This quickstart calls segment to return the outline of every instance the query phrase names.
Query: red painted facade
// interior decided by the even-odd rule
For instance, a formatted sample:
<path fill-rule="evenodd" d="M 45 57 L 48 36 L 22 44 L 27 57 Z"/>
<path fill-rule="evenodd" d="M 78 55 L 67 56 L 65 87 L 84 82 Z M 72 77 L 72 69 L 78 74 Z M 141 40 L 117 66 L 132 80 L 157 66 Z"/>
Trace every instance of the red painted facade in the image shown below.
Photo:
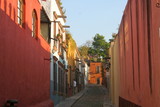
<path fill-rule="evenodd" d="M 156 0 L 129 0 L 125 10 L 124 13 L 119 30 L 118 37 L 119 35 L 119 50 L 120 56 L 119 54 L 120 78 L 120 96 L 121 98 L 120 103 L 120 107 L 130 107 L 128 106 L 124 106 L 121 101 L 123 99 L 138 105 L 132 106 L 133 107 L 139 107 L 137 106 L 146 107 L 159 107 L 160 105 L 160 83 L 159 85 L 160 77 L 160 59 L 159 54 L 160 56 L 160 47 L 159 49 L 160 43 L 160 7 L 158 7 L 158 3 L 160 3 Z"/>
<path fill-rule="evenodd" d="M 49 93 L 50 81 L 50 60 L 46 60 L 50 58 L 50 48 L 48 43 L 41 37 L 40 32 L 40 12 L 41 8 L 40 4 L 38 0 L 24 0 L 25 2 L 24 17 L 24 25 L 22 28 L 17 22 L 17 6 L 18 0 L 0 0 L 0 106 L 3 106 L 7 100 L 11 99 L 15 99 L 19 100 L 18 107 L 25 107 L 33 105 L 39 104 L 43 105 L 43 102 L 48 102 L 48 107 L 52 105 L 53 106 L 52 102 L 48 99 L 50 99 Z M 33 38 L 31 33 L 32 27 L 32 11 L 34 10 L 36 11 L 37 19 L 37 33 L 38 37 L 37 38 Z M 36 106 L 40 107 L 40 105 Z"/>
<path fill-rule="evenodd" d="M 89 77 L 90 78 L 89 83 L 92 84 L 102 84 L 102 63 L 95 62 L 91 62 L 90 64 Z M 97 67 L 98 67 L 98 68 L 97 69 Z M 98 69 L 99 69 L 99 70 L 98 71 Z"/>

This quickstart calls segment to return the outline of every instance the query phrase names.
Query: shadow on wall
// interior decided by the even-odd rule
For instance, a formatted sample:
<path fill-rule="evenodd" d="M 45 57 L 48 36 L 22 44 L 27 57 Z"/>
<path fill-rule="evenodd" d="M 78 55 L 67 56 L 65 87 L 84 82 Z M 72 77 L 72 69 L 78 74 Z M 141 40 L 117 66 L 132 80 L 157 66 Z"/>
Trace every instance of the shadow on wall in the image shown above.
<path fill-rule="evenodd" d="M 0 74 L 0 87 L 1 85 L 0 92 L 0 106 L 2 107 L 8 99 L 17 99 L 19 102 L 18 106 L 22 107 L 27 106 L 34 105 L 44 101 L 48 101 L 49 97 L 50 77 L 50 61 L 43 59 L 49 59 L 50 57 L 50 53 L 46 48 L 46 46 L 49 50 L 49 45 L 46 44 L 42 38 L 38 35 L 39 39 L 34 39 L 31 35 L 31 29 L 27 23 L 25 23 L 25 27 L 23 28 L 16 23 L 17 16 L 16 15 L 16 8 L 18 7 L 14 7 L 11 3 L 8 3 L 8 0 L 0 0 Z M 42 43 L 44 47 L 42 47 Z"/>
<path fill-rule="evenodd" d="M 15 26 L 19 27 L 19 31 L 21 29 L 23 31 L 25 31 L 21 28 L 23 27 L 21 27 L 16 23 L 17 21 L 17 14 L 16 16 L 17 12 L 16 14 L 17 7 L 12 6 L 12 5 L 10 2 L 8 5 L 7 0 L 4 0 L 2 3 L 2 0 L 0 0 L 0 6 L 1 12 L 0 16 L 2 24 L 1 22 L 2 25 L 6 20 L 7 19 L 11 18 L 9 19 L 15 23 Z M 41 40 L 42 36 L 38 33 L 38 37 L 37 41 L 46 51 L 50 51 L 51 50 L 45 47 L 47 45 L 42 42 L 44 42 L 42 38 Z M 30 24 L 30 27 L 25 21 L 24 24 L 23 28 L 29 33 L 30 33 L 31 36 L 32 31 L 30 30 L 32 29 Z M 6 15 L 7 17 L 7 18 L 3 16 L 2 18 L 2 15 Z M 3 8 L 4 6 L 4 10 Z M 49 44 L 48 45 L 49 47 Z"/>
<path fill-rule="evenodd" d="M 9 16 L 14 19 L 14 21 L 17 21 L 15 20 L 16 19 L 16 12 L 14 7 L 12 7 L 12 4 L 10 2 L 9 5 L 7 4 L 7 0 L 4 0 L 2 5 L 2 0 L 0 0 L 0 7 L 1 9 L 4 8 L 4 10 L 3 10 L 5 13 L 7 13 L 7 11 L 9 11 Z M 9 9 L 7 10 L 7 5 L 8 5 Z M 1 14 L 0 14 L 1 15 Z M 1 17 L 1 16 L 0 17 Z"/>

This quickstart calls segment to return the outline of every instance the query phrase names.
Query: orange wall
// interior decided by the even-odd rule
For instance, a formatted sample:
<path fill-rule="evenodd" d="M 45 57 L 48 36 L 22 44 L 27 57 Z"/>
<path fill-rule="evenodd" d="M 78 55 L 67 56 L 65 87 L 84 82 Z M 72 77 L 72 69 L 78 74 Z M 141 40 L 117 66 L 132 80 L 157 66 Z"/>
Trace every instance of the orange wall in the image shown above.
<path fill-rule="evenodd" d="M 90 78 L 89 83 L 92 84 L 97 84 L 97 78 L 100 78 L 100 84 L 102 84 L 102 72 L 101 74 L 102 70 L 102 63 L 100 63 L 96 62 L 98 63 L 94 62 L 96 63 L 92 62 L 90 64 L 90 72 L 89 70 Z M 97 74 L 96 67 L 99 66 L 100 66 L 100 72 L 98 73 Z"/>

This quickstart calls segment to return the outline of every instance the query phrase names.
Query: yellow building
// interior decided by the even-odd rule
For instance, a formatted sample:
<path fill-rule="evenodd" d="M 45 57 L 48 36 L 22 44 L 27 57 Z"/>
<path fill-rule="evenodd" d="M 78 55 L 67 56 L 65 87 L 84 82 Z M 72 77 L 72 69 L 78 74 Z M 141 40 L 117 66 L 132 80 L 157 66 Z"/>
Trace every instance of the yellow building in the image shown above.
<path fill-rule="evenodd" d="M 67 32 L 66 36 L 67 42 L 66 40 L 68 48 L 67 51 L 68 66 L 68 84 L 70 88 L 72 86 L 71 79 L 72 81 L 71 75 L 72 77 L 71 72 L 74 68 L 75 64 L 75 60 L 74 60 L 75 58 L 74 54 L 75 56 L 75 52 L 77 45 L 76 47 L 76 43 L 69 32 L 68 34 Z"/>
<path fill-rule="evenodd" d="M 81 83 L 80 82 L 79 74 L 78 74 L 81 70 L 81 62 L 80 64 L 81 60 L 81 57 L 77 47 L 76 43 L 69 32 L 68 34 L 67 32 L 66 37 L 67 41 L 66 42 L 68 47 L 67 50 L 68 67 L 68 82 L 69 92 L 69 96 L 72 95 L 73 81 L 75 79 L 77 83 L 77 85 Z"/>
<path fill-rule="evenodd" d="M 118 46 L 118 35 L 111 44 L 109 51 L 110 57 L 111 57 L 110 61 L 111 65 L 110 72 L 110 87 L 111 99 L 112 103 L 114 106 L 115 107 L 119 107 L 119 64 L 118 66 L 119 62 L 119 54 L 118 49 L 119 51 Z"/>

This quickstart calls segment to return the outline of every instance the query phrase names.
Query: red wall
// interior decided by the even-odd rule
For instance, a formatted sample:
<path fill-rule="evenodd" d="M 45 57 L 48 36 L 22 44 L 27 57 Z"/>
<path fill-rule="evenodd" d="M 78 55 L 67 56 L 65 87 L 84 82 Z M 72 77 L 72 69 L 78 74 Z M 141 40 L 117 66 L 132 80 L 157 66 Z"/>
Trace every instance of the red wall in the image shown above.
<path fill-rule="evenodd" d="M 25 28 L 23 28 L 17 24 L 17 0 L 0 0 L 0 106 L 1 106 L 9 99 L 15 99 L 19 100 L 19 102 L 18 106 L 20 107 L 24 107 L 32 105 L 37 104 L 44 101 L 49 100 L 50 74 L 50 61 L 46 60 L 44 60 L 45 58 L 49 59 L 50 57 L 49 46 L 46 42 L 40 35 L 40 11 L 41 7 L 39 1 L 37 0 L 25 0 Z M 35 9 L 37 13 L 38 23 L 38 39 L 33 38 L 31 35 L 31 25 L 32 13 L 33 9 Z"/>
<path fill-rule="evenodd" d="M 159 29 L 160 25 L 160 12 L 159 8 L 156 7 L 156 0 L 129 0 L 129 1 L 124 12 L 124 14 L 121 23 L 118 35 L 120 39 L 119 40 L 119 46 L 120 56 L 119 54 L 120 62 L 120 97 L 121 97 L 133 103 L 143 107 L 159 107 L 160 105 L 160 83 L 159 85 L 160 77 L 160 56 L 159 58 L 160 52 L 160 33 Z M 149 1 L 149 6 L 147 6 L 147 1 Z"/>

